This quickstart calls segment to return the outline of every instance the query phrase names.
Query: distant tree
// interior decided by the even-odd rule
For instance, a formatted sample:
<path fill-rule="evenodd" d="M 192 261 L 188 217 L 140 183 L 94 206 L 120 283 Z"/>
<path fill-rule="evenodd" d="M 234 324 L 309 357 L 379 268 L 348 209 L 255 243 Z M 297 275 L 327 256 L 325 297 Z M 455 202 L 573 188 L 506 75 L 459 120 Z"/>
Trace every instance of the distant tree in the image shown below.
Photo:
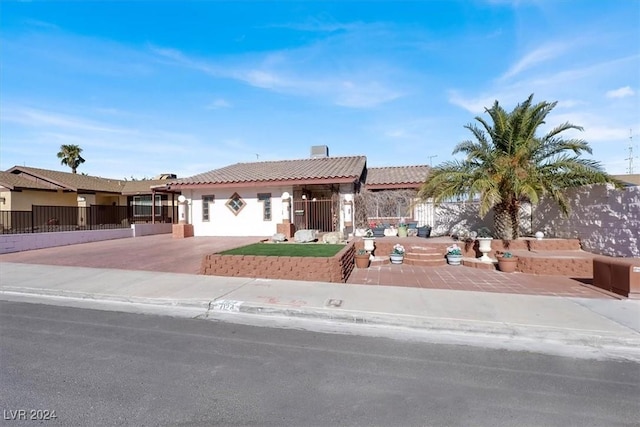
<path fill-rule="evenodd" d="M 466 153 L 466 158 L 461 161 L 448 161 L 432 169 L 419 193 L 422 199 L 433 198 L 436 203 L 457 197 L 472 197 L 479 194 L 481 217 L 494 210 L 494 224 L 498 238 L 508 240 L 519 238 L 519 213 L 522 201 L 537 203 L 542 196 L 550 197 L 565 215 L 569 213 L 569 202 L 562 190 L 588 184 L 612 182 L 619 186 L 620 183 L 604 172 L 599 162 L 579 157 L 583 153 L 592 153 L 587 142 L 579 139 L 564 139 L 560 134 L 568 130 L 582 130 L 582 127 L 567 123 L 562 124 L 539 136 L 537 132 L 557 102 L 541 102 L 533 105 L 533 94 L 519 104 L 509 113 L 496 102 L 486 110 L 492 122 L 485 121 L 482 117 L 475 117 L 481 126 L 470 124 L 465 126 L 476 139 L 460 142 L 452 153 Z"/>
<path fill-rule="evenodd" d="M 76 174 L 79 165 L 85 162 L 85 158 L 82 158 L 81 154 L 83 150 L 77 145 L 61 145 L 60 150 L 57 154 L 57 158 L 61 159 L 61 164 L 68 166 L 72 169 L 72 173 Z"/>

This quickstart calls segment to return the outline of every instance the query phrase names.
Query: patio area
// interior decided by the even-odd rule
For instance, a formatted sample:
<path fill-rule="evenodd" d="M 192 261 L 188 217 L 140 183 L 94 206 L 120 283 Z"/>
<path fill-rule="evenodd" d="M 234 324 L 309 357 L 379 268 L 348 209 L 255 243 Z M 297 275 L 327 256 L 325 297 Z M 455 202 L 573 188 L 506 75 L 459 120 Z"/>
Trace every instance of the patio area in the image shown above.
<path fill-rule="evenodd" d="M 261 237 L 198 237 L 183 239 L 173 239 L 171 235 L 156 235 L 144 237 L 114 240 L 66 246 L 0 255 L 0 262 L 6 262 L 89 267 L 199 274 L 204 255 L 260 241 Z M 493 270 L 447 265 L 432 267 L 387 264 L 363 269 L 354 269 L 346 285 L 392 286 L 538 295 L 549 295 L 594 298 L 617 298 L 612 294 L 595 288 L 583 279 L 577 280 L 561 276 L 545 276 L 520 273 L 504 273 Z M 425 242 L 431 239 L 421 239 Z"/>

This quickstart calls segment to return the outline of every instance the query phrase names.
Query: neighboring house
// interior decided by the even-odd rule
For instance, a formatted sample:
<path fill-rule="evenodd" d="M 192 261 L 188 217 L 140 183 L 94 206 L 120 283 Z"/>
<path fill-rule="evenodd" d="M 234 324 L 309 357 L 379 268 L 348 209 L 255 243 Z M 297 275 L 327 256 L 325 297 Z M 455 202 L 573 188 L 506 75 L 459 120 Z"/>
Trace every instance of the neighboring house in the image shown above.
<path fill-rule="evenodd" d="M 168 179 L 176 179 L 175 174 L 161 179 L 146 180 L 126 181 L 121 194 L 126 197 L 126 205 L 131 208 L 130 216 L 133 222 L 140 220 L 151 220 L 151 222 L 173 222 L 177 215 L 177 193 L 164 189 Z"/>
<path fill-rule="evenodd" d="M 40 181 L 16 174 L 2 171 L 0 174 L 0 210 L 5 211 L 22 211 L 31 210 L 31 206 L 40 204 L 47 205 L 55 204 L 62 206 L 77 206 L 77 197 L 76 193 L 68 191 L 62 186 L 45 181 Z"/>
<path fill-rule="evenodd" d="M 6 210 L 30 210 L 32 205 L 67 206 L 114 205 L 126 205 L 126 198 L 121 194 L 124 188 L 125 181 L 44 169 L 30 167 L 16 166 L 6 172 L 15 175 L 33 183 L 34 188 L 43 185 L 54 191 L 47 194 L 35 194 L 31 191 L 26 192 L 13 190 L 11 196 L 12 203 Z"/>
<path fill-rule="evenodd" d="M 305 159 L 243 163 L 235 164 L 190 177 L 169 182 L 164 188 L 180 192 L 187 198 L 189 223 L 193 224 L 195 236 L 269 236 L 277 232 L 278 224 L 282 224 L 288 217 L 297 229 L 315 229 L 323 232 L 340 231 L 347 233 L 353 231 L 354 197 L 365 189 L 375 191 L 395 189 L 407 189 L 416 190 L 424 180 L 428 171 L 428 166 L 417 166 L 378 168 L 367 168 L 366 156 L 329 157 L 326 146 L 312 147 L 312 157 Z M 291 208 L 288 212 L 282 198 L 288 193 L 291 198 Z"/>
<path fill-rule="evenodd" d="M 3 230 L 19 228 L 33 230 L 44 225 L 62 225 L 81 228 L 96 224 L 117 224 L 124 225 L 135 222 L 172 222 L 177 216 L 177 203 L 175 194 L 162 190 L 156 191 L 153 186 L 163 186 L 167 179 L 129 181 L 22 166 L 16 166 L 5 172 L 0 172 L 0 209 L 3 213 L 0 219 Z M 168 175 L 163 178 L 175 179 L 175 175 Z M 152 205 L 151 200 L 156 200 L 156 204 Z"/>

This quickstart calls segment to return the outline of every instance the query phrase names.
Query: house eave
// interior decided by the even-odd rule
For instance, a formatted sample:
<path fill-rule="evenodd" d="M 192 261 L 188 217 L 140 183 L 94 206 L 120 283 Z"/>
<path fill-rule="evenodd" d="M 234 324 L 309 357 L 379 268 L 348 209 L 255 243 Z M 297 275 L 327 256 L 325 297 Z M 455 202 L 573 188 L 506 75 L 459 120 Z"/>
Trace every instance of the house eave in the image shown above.
<path fill-rule="evenodd" d="M 399 189 L 419 189 L 423 183 L 394 183 L 392 184 L 365 184 L 365 190 L 378 190 Z"/>
<path fill-rule="evenodd" d="M 167 186 L 168 190 L 174 189 L 179 190 L 189 189 L 232 188 L 270 187 L 281 186 L 304 185 L 340 184 L 351 184 L 359 182 L 359 177 L 343 177 L 341 178 L 332 178 L 328 179 L 324 178 L 297 180 L 254 181 L 240 182 L 201 183 L 175 183 Z"/>

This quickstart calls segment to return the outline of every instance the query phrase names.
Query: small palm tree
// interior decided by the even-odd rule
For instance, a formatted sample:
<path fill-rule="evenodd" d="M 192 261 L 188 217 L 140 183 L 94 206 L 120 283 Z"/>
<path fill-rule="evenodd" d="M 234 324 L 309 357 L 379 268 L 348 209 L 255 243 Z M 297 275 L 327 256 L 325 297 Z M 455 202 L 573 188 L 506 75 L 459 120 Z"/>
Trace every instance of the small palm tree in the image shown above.
<path fill-rule="evenodd" d="M 484 217 L 493 208 L 496 237 L 507 240 L 519 238 L 519 215 L 522 202 L 526 201 L 536 204 L 543 195 L 549 197 L 556 202 L 565 216 L 569 211 L 569 203 L 562 189 L 597 183 L 620 183 L 605 173 L 598 162 L 580 157 L 583 152 L 592 153 L 587 142 L 579 139 L 563 139 L 559 134 L 571 129 L 582 131 L 582 127 L 568 123 L 560 124 L 541 137 L 535 134 L 557 103 L 542 102 L 533 105 L 533 93 L 523 103 L 519 104 L 510 112 L 505 111 L 496 100 L 492 107 L 484 110 L 490 115 L 491 123 L 479 117 L 474 118 L 482 127 L 471 124 L 466 125 L 476 139 L 458 143 L 452 154 L 465 153 L 467 157 L 461 161 L 447 161 L 433 169 L 418 193 L 423 200 L 431 198 L 437 203 L 456 197 L 472 197 L 478 194 L 480 199 L 479 214 Z"/>
<path fill-rule="evenodd" d="M 81 164 L 85 162 L 85 159 L 81 157 L 82 149 L 77 145 L 61 145 L 60 152 L 57 153 L 57 157 L 61 160 L 61 164 L 68 166 L 72 169 L 72 173 L 77 174 L 77 167 Z"/>

